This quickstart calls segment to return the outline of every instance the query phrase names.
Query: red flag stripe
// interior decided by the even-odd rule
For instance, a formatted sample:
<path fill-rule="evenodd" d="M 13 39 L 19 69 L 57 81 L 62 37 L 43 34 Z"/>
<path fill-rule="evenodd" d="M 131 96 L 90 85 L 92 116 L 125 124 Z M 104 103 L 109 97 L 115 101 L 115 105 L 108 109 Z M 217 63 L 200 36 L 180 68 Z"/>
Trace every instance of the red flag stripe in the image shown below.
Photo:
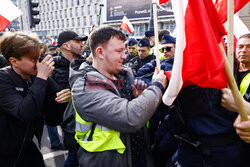
<path fill-rule="evenodd" d="M 6 18 L 1 15 L 0 16 L 0 32 L 4 30 L 5 28 L 6 30 L 6 28 L 10 23 L 10 21 L 6 19 Z"/>

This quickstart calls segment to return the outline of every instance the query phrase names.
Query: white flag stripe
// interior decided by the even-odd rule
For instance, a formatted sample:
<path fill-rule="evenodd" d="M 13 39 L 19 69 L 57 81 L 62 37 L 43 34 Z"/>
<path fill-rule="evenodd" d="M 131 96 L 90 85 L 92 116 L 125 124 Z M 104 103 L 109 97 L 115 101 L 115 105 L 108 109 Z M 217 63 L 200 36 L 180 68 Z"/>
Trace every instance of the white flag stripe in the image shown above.
<path fill-rule="evenodd" d="M 186 46 L 185 29 L 185 24 L 184 17 L 188 1 L 186 0 L 183 3 L 183 0 L 174 0 L 173 2 L 172 0 L 173 9 L 175 17 L 176 23 L 176 33 L 177 31 L 176 43 L 175 58 L 171 77 L 169 85 L 167 89 L 162 98 L 163 102 L 167 105 L 171 105 L 177 96 L 183 84 L 182 75 L 183 54 L 183 52 Z"/>
<path fill-rule="evenodd" d="M 7 20 L 11 21 L 18 17 L 18 16 L 22 15 L 22 12 L 9 0 L 0 0 L 0 15 L 7 19 Z"/>

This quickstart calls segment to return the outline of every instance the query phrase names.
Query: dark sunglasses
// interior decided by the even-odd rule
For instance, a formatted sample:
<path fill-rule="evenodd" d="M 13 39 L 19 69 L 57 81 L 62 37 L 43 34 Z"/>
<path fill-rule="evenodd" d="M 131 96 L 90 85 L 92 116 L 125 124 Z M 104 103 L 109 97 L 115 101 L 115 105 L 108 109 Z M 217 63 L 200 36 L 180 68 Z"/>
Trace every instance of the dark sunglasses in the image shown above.
<path fill-rule="evenodd" d="M 166 48 L 162 48 L 161 47 L 160 52 L 163 53 L 165 49 L 167 52 L 171 51 L 172 47 L 164 47 Z"/>

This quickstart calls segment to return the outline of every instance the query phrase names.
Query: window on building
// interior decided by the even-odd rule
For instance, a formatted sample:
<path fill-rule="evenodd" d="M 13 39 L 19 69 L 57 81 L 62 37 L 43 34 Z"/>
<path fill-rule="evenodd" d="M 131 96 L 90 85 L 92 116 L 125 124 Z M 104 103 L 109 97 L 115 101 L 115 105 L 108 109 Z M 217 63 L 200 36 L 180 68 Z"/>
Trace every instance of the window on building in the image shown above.
<path fill-rule="evenodd" d="M 61 8 L 63 8 L 63 3 L 64 5 L 63 0 L 61 0 L 60 3 Z"/>
<path fill-rule="evenodd" d="M 53 12 L 54 10 L 54 3 L 51 3 L 51 8 Z"/>
<path fill-rule="evenodd" d="M 65 24 L 64 25 L 64 20 L 63 18 L 61 23 L 63 24 L 61 24 L 63 28 Z"/>
<path fill-rule="evenodd" d="M 93 16 L 90 16 L 90 25 L 93 25 Z"/>
<path fill-rule="evenodd" d="M 53 13 L 51 11 L 50 16 L 51 20 L 53 20 Z"/>
<path fill-rule="evenodd" d="M 59 20 L 57 20 L 57 28 L 59 28 Z"/>
<path fill-rule="evenodd" d="M 84 6 L 81 7 L 82 16 L 84 16 Z"/>
<path fill-rule="evenodd" d="M 75 25 L 75 21 L 73 17 L 72 19 L 72 27 L 76 26 Z"/>
<path fill-rule="evenodd" d="M 69 19 L 67 19 L 66 22 L 66 26 L 69 27 Z"/>
<path fill-rule="evenodd" d="M 81 25 L 80 17 L 77 18 L 78 26 L 79 28 Z"/>
<path fill-rule="evenodd" d="M 65 18 L 67 18 L 67 9 L 65 9 L 64 12 Z"/>
<path fill-rule="evenodd" d="M 83 23 L 85 27 L 86 25 L 86 16 L 83 17 Z"/>
<path fill-rule="evenodd" d="M 98 4 L 95 4 L 95 14 L 98 14 Z"/>
<path fill-rule="evenodd" d="M 80 5 L 80 0 L 77 0 L 77 5 Z"/>
<path fill-rule="evenodd" d="M 58 19 L 58 13 L 59 12 L 55 11 L 55 19 Z"/>
<path fill-rule="evenodd" d="M 78 16 L 78 7 L 76 7 L 75 10 L 75 16 Z"/>
<path fill-rule="evenodd" d="M 74 4 L 74 0 L 71 0 L 71 5 L 73 8 Z"/>
<path fill-rule="evenodd" d="M 91 8 L 90 4 L 89 6 L 88 4 L 88 14 L 90 14 Z"/>
<path fill-rule="evenodd" d="M 73 11 L 71 7 L 70 10 L 70 17 L 73 17 Z"/>
<path fill-rule="evenodd" d="M 58 9 L 58 1 L 56 1 L 55 6 L 56 4 L 55 9 Z"/>
<path fill-rule="evenodd" d="M 69 5 L 68 6 L 68 2 L 69 4 L 68 0 L 65 1 L 66 7 L 67 9 Z"/>

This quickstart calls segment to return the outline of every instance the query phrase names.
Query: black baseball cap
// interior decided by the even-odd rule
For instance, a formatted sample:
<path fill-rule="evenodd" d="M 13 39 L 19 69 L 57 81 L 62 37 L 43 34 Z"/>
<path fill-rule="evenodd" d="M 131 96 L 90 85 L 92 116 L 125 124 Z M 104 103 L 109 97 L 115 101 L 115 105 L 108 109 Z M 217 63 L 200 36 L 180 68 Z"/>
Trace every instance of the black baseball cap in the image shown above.
<path fill-rule="evenodd" d="M 57 47 L 59 47 L 64 43 L 70 40 L 78 40 L 85 41 L 89 38 L 86 36 L 80 36 L 76 33 L 72 31 L 68 30 L 66 31 L 64 31 L 59 34 L 57 43 Z"/>

